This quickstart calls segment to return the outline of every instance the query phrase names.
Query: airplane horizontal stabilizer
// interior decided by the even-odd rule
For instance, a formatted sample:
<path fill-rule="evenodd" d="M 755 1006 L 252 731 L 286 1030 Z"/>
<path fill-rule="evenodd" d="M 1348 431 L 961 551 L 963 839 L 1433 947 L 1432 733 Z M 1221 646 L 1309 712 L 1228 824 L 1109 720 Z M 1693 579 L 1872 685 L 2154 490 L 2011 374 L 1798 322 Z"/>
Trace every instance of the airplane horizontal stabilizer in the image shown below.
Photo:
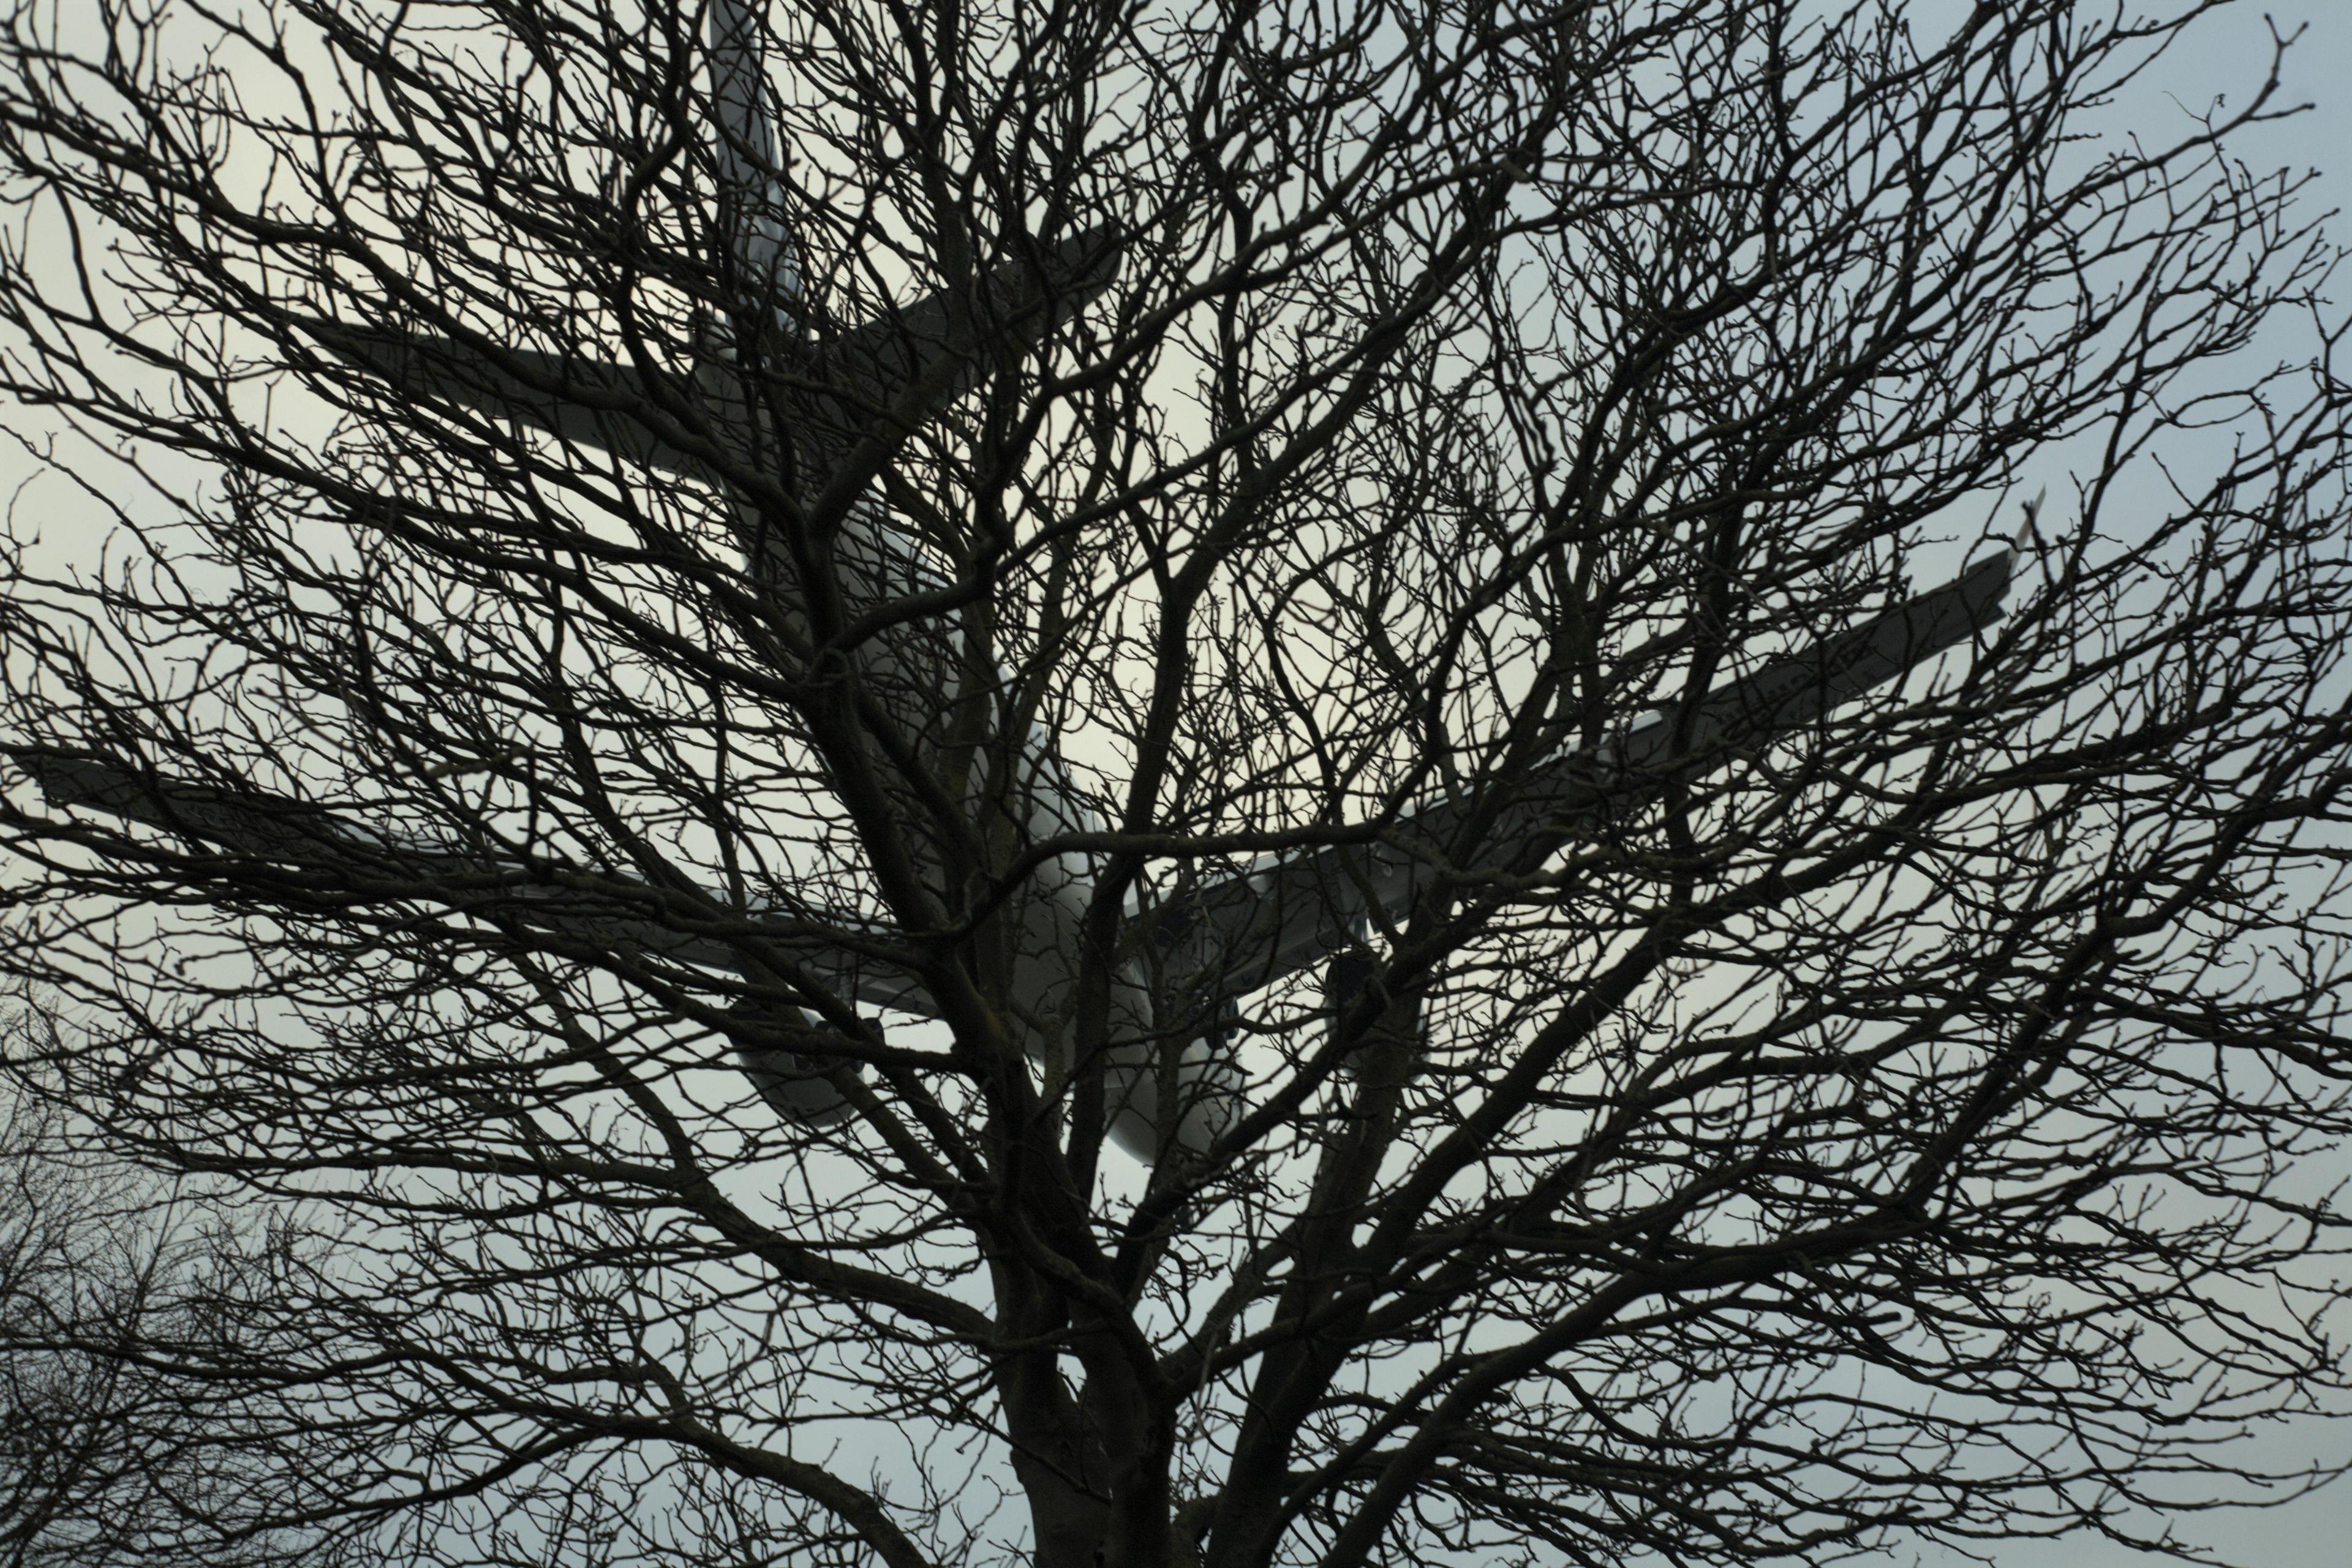
<path fill-rule="evenodd" d="M 412 399 L 466 409 L 651 468 L 688 475 L 708 475 L 716 458 L 754 452 L 751 406 L 741 377 L 716 362 L 697 374 L 435 334 L 302 318 L 300 327 L 326 350 Z M 793 364 L 774 363 L 757 394 L 781 408 L 813 479 L 821 483 L 857 438 L 897 421 L 911 427 L 977 386 L 991 367 L 985 353 L 950 353 L 952 301 L 935 294 L 840 333 Z M 1042 281 L 1024 260 L 1006 261 L 992 270 L 975 310 L 977 332 L 1003 332 L 1016 346 L 1031 345 L 1109 285 L 1118 258 L 1113 230 L 1102 226 L 1077 234 L 1045 252 Z"/>

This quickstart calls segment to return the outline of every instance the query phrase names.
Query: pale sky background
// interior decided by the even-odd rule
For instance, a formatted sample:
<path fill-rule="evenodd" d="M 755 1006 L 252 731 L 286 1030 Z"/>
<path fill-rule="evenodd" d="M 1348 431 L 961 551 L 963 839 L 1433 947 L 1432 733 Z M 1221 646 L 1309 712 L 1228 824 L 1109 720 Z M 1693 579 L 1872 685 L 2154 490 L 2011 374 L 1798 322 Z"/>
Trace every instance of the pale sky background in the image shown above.
<path fill-rule="evenodd" d="M 2237 143 L 2241 157 L 2255 169 L 2317 167 L 2323 176 L 2309 200 L 2312 216 L 2333 207 L 2347 214 L 2328 224 L 2338 242 L 2352 242 L 2352 0 L 2290 0 L 2266 13 L 2287 33 L 2299 24 L 2308 29 L 2286 58 L 2282 101 L 2312 104 L 2311 111 Z M 2257 91 L 2271 60 L 2271 42 L 2263 10 L 2248 3 L 2205 19 L 2189 46 L 2174 52 L 2116 113 L 2116 122 L 2157 141 L 2178 132 L 2184 110 L 2205 108 L 2218 92 L 2237 107 Z M 2352 1478 L 2277 1508 L 2221 1510 L 2174 1516 L 2173 1535 L 2249 1568 L 2352 1568 Z M 2141 1568 L 2172 1559 L 2132 1550 L 2095 1538 L 2074 1537 L 2062 1542 L 1994 1544 L 1982 1556 L 2001 1568 Z M 2248 1447 L 2248 1462 L 2286 1467 L 2352 1458 L 2352 1420 L 2274 1428 L 2259 1435 Z M 1959 1568 L 1969 1559 L 1948 1550 L 1897 1549 L 1894 1561 L 1931 1568 Z M 2352 300 L 2352 265 L 2332 289 L 2341 317 Z M 2352 1179 L 2352 1149 L 2338 1152 L 2339 1179 Z"/>
<path fill-rule="evenodd" d="M 2242 158 L 2257 168 L 2317 166 L 2325 176 L 2310 200 L 2313 213 L 2333 206 L 2352 211 L 2352 0 L 2291 0 L 2270 12 L 2286 31 L 2300 23 L 2308 30 L 2287 61 L 2285 100 L 2315 103 L 2310 113 L 2237 144 Z M 2177 52 L 2116 113 L 2114 128 L 2141 131 L 2155 141 L 2178 133 L 2184 111 L 2204 108 L 2218 93 L 2240 104 L 2258 87 L 2269 61 L 2270 39 L 2261 9 L 2245 4 L 2209 19 L 2190 46 Z M 2177 1517 L 2174 1533 L 2252 1568 L 2352 1568 L 2352 1482 L 2275 1508 L 2216 1510 Z M 1982 1555 L 2002 1568 L 2131 1568 L 2161 1560 L 2096 1540 L 2074 1539 L 2061 1542 L 1993 1545 Z M 2248 1462 L 2286 1466 L 2352 1458 L 2352 1421 L 2276 1428 L 2259 1435 L 2248 1451 Z M 1954 1552 L 1897 1547 L 1892 1561 L 1925 1568 L 1958 1568 L 1969 1559 Z M 23 467 L 14 454 L 0 454 L 0 478 L 13 481 Z M 2352 1149 L 2338 1153 L 2339 1173 L 2352 1180 Z M 2352 300 L 2352 268 L 2335 290 L 2340 300 Z M 2341 238 L 2352 241 L 2352 217 L 2330 225 Z"/>

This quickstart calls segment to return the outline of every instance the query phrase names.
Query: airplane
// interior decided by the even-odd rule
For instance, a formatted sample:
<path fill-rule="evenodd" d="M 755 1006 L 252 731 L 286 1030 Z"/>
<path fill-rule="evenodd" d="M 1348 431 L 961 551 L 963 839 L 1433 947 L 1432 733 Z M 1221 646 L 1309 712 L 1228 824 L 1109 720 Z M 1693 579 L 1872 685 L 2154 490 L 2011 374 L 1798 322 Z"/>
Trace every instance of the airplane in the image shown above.
<path fill-rule="evenodd" d="M 798 258 L 776 214 L 774 129 L 760 104 L 763 66 L 744 0 L 713 0 L 710 62 L 722 195 L 738 264 L 772 314 L 732 330 L 768 334 L 763 352 L 794 370 L 781 395 L 730 373 L 723 344 L 703 372 L 664 379 L 649 398 L 645 369 L 495 343 L 307 322 L 320 347 L 393 390 L 441 409 L 494 417 L 654 469 L 702 478 L 765 451 L 789 452 L 804 498 L 843 481 L 864 486 L 844 517 L 838 553 L 872 598 L 942 584 L 875 496 L 872 480 L 910 434 L 980 384 L 984 371 L 949 298 L 933 297 L 812 342 Z M 610 872 L 385 835 L 345 815 L 255 791 L 223 790 L 157 775 L 77 747 L 0 745 L 55 806 L 93 809 L 161 828 L 208 849 L 310 872 L 393 901 L 437 895 L 451 910 L 522 926 L 582 952 L 621 952 L 690 970 L 782 974 L 867 1006 L 932 1017 L 940 1009 L 883 931 L 815 933 L 777 903 L 733 904 L 720 892 L 658 889 Z M 1242 995 L 1324 963 L 1328 995 L 1341 998 L 1361 979 L 1366 926 L 1405 920 L 1433 866 L 1447 863 L 1477 802 L 1443 795 L 1399 816 L 1381 837 L 1292 853 L 1129 912 L 1151 942 L 1160 996 L 1214 992 L 1205 1025 L 1165 1071 L 1153 1018 L 1154 984 L 1139 959 L 1113 976 L 1114 1040 L 1102 1064 L 1110 1138 L 1142 1161 L 1202 1157 L 1247 1101 L 1241 1068 L 1214 1020 L 1229 1016 Z M 1518 780 L 1475 848 L 1484 865 L 1537 865 L 1598 823 L 1726 766 L 1984 632 L 2000 615 L 2015 552 L 2006 548 L 1945 584 L 1659 715 L 1603 746 L 1564 750 Z M 1068 853 L 1046 864 L 1017 903 L 1009 1009 L 1040 1068 L 1068 1068 L 1065 1028 L 1094 874 L 1087 857 Z M 965 307 L 1020 346 L 1032 345 L 1108 287 L 1119 261 L 1117 232 L 1099 227 L 997 267 Z M 1012 798 L 1024 803 L 1033 841 L 1104 829 L 1071 784 L 1053 736 L 1034 726 L 1020 751 Z M 844 1092 L 818 1058 L 758 1048 L 737 1053 L 749 1079 L 781 1117 L 821 1125 L 846 1113 Z M 952 689 L 933 652 L 883 635 L 856 653 L 860 676 L 898 694 Z M 747 560 L 765 550 L 747 506 L 731 511 Z M 937 714 L 908 711 L 907 730 L 919 734 Z"/>

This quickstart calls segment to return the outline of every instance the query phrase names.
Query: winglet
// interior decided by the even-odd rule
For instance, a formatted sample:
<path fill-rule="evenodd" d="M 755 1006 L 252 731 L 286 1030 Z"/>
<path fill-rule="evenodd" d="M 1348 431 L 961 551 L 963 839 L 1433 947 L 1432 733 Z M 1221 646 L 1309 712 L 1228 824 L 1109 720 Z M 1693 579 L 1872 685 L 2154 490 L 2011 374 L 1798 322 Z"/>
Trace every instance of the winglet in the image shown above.
<path fill-rule="evenodd" d="M 89 752 L 41 744 L 0 744 L 0 751 L 27 774 L 52 805 L 87 807 L 173 832 L 195 834 L 236 853 L 272 858 L 324 843 L 373 854 L 404 851 L 403 846 L 327 808 L 280 797 L 244 799 L 207 787 L 144 775 Z"/>
<path fill-rule="evenodd" d="M 0 752 L 29 777 L 49 804 L 63 806 L 90 806 L 115 814 L 154 820 L 145 792 L 121 770 L 88 752 L 34 743 L 0 744 Z"/>

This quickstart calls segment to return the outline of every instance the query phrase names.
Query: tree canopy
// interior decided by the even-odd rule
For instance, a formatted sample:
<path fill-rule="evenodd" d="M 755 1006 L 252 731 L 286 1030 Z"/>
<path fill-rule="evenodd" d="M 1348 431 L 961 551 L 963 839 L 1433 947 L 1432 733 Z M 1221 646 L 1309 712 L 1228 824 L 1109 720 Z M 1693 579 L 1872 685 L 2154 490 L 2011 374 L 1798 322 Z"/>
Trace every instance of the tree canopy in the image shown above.
<path fill-rule="evenodd" d="M 16 0 L 0 32 L 0 378 L 50 477 L 11 513 L 0 612 L 4 967 L 45 1026 L 12 1037 L 8 1079 L 85 1148 L 173 1174 L 267 1241 L 189 1280 L 176 1327 L 111 1342 L 173 1441 L 233 1455 L 260 1501 L 110 1544 L 165 1558 L 305 1542 L 398 1563 L 1174 1565 L 1822 1561 L 1877 1544 L 2106 1530 L 2253 1481 L 2229 1436 L 2342 1392 L 2340 1215 L 2304 1163 L 2352 1131 L 2341 875 L 2352 745 L 2345 412 L 2329 241 L 2231 139 L 2282 113 L 2275 83 L 2133 140 L 2102 112 L 2217 3 L 2142 17 L 2063 0 L 1965 6 L 1623 0 L 1559 5 L 872 5 Z"/>

